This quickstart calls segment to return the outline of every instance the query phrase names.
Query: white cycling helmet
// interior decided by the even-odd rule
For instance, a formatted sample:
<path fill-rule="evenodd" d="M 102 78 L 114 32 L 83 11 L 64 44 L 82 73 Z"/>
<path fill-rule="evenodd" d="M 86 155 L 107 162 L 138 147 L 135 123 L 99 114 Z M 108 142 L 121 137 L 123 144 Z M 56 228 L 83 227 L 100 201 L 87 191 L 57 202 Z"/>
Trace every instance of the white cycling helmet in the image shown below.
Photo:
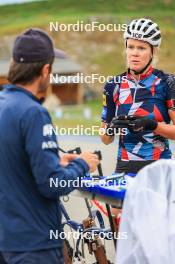
<path fill-rule="evenodd" d="M 161 33 L 159 28 L 158 25 L 151 20 L 150 19 L 140 18 L 141 19 L 136 19 L 132 21 L 131 22 L 127 27 L 126 31 L 124 33 L 124 38 L 126 42 L 129 38 L 133 39 L 142 40 L 149 43 L 153 46 L 155 47 L 159 47 L 161 43 Z"/>

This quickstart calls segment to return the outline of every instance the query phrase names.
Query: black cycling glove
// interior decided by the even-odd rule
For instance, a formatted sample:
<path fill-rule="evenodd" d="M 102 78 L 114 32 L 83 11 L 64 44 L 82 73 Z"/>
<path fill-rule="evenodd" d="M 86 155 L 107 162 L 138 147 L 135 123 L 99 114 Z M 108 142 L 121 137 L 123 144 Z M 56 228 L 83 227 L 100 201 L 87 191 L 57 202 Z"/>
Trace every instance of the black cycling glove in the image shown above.
<path fill-rule="evenodd" d="M 111 122 L 111 127 L 114 128 L 128 128 L 130 132 L 136 132 L 151 131 L 155 130 L 157 128 L 158 124 L 155 120 L 149 119 L 148 117 L 136 116 L 126 116 L 122 115 L 122 116 L 115 117 Z"/>

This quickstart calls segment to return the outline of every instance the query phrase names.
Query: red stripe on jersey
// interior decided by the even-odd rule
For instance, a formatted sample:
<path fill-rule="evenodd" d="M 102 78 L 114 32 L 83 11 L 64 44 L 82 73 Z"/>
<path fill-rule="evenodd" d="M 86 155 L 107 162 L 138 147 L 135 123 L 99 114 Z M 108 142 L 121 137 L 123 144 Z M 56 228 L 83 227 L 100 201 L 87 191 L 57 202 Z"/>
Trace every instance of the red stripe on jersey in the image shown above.
<path fill-rule="evenodd" d="M 120 88 L 123 89 L 129 88 L 129 86 L 128 81 L 126 82 L 122 82 Z"/>
<path fill-rule="evenodd" d="M 122 154 L 121 152 L 121 158 L 127 160 L 129 160 L 128 155 L 126 150 L 122 147 L 122 152 L 121 150 Z"/>
<path fill-rule="evenodd" d="M 116 102 L 117 101 L 119 96 L 118 91 L 117 91 L 113 97 L 113 101 Z"/>
<path fill-rule="evenodd" d="M 151 92 L 153 97 L 155 94 L 155 84 L 158 78 L 156 78 L 153 83 L 151 87 Z"/>
<path fill-rule="evenodd" d="M 160 149 L 161 148 L 154 148 L 153 153 L 153 160 L 157 160 L 160 159 L 160 156 L 162 152 Z"/>
<path fill-rule="evenodd" d="M 144 79 L 148 77 L 152 74 L 153 70 L 153 68 L 151 65 L 146 72 L 140 75 L 140 80 Z"/>
<path fill-rule="evenodd" d="M 124 102 L 124 104 L 132 104 L 133 103 L 133 99 L 131 93 Z"/>

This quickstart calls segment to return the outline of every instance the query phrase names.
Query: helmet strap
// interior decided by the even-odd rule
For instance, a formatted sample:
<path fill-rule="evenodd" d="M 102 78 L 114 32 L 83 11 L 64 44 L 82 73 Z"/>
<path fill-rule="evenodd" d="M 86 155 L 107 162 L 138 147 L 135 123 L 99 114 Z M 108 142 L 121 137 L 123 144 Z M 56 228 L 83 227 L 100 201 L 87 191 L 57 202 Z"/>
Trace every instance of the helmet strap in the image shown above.
<path fill-rule="evenodd" d="M 152 61 L 152 58 L 151 58 L 144 68 L 139 71 L 136 71 L 132 69 L 128 68 L 129 73 L 131 71 L 133 71 L 135 75 L 137 75 L 141 74 L 148 68 Z"/>

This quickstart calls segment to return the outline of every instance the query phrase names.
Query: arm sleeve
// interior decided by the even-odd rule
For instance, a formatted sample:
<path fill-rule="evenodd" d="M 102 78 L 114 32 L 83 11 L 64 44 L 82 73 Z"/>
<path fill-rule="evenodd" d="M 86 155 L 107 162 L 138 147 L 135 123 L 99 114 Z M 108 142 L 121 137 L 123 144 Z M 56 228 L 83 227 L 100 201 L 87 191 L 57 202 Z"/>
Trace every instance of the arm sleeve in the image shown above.
<path fill-rule="evenodd" d="M 115 86 L 114 82 L 109 82 L 111 83 L 106 83 L 106 84 L 103 91 L 103 107 L 101 117 L 102 122 L 106 123 L 110 123 L 114 116 L 115 116 L 116 106 L 114 100 L 114 98 L 115 96 L 117 100 L 117 90 L 115 94 Z"/>
<path fill-rule="evenodd" d="M 60 166 L 60 158 L 58 154 L 58 147 L 55 133 L 53 133 L 53 126 L 49 115 L 47 110 L 38 108 L 30 108 L 27 112 L 23 118 L 22 123 L 22 130 L 25 143 L 25 149 L 27 153 L 30 163 L 31 169 L 40 193 L 46 197 L 52 199 L 58 198 L 60 196 L 65 195 L 69 193 L 74 189 L 73 182 L 83 176 L 88 172 L 89 168 L 88 164 L 83 160 L 78 158 L 73 161 L 66 167 Z M 52 184 L 51 186 L 51 181 L 58 184 Z M 61 182 L 65 185 L 63 189 Z"/>
<path fill-rule="evenodd" d="M 169 74 L 167 77 L 166 81 L 167 83 L 166 98 L 166 104 L 168 108 L 168 109 L 173 110 L 175 110 L 175 75 Z"/>

